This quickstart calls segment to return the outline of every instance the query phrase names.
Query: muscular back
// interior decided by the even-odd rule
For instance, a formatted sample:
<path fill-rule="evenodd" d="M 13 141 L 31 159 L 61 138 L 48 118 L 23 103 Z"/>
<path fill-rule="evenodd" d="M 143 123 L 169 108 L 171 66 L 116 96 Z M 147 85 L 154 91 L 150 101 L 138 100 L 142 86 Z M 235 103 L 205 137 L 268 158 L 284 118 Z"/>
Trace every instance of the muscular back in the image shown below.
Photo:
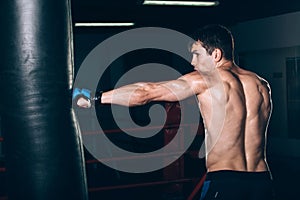
<path fill-rule="evenodd" d="M 245 152 L 247 163 L 247 171 L 258 171 L 269 170 L 265 160 L 265 152 L 266 134 L 270 116 L 272 108 L 272 103 L 270 93 L 270 88 L 268 83 L 263 79 L 259 77 L 255 74 L 247 71 L 240 68 L 236 68 L 234 72 L 239 78 L 243 86 L 246 102 L 247 116 L 246 120 L 245 133 Z"/>
<path fill-rule="evenodd" d="M 265 160 L 265 136 L 271 110 L 271 106 L 270 91 L 267 82 L 253 73 L 246 71 L 235 66 L 227 70 L 219 69 L 219 81 L 213 81 L 214 84 L 208 84 L 208 88 L 202 93 L 198 95 L 199 104 L 206 128 L 207 165 L 208 171 L 225 170 L 252 171 L 265 171 L 269 169 Z"/>

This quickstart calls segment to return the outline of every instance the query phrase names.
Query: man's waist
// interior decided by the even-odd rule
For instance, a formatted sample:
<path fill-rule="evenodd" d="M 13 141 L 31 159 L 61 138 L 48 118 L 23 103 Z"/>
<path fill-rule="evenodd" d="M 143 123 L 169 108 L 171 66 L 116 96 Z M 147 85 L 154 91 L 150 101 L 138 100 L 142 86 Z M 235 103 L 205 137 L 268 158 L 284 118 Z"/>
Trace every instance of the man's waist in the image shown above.
<path fill-rule="evenodd" d="M 254 172 L 244 171 L 226 170 L 217 170 L 219 171 L 214 171 L 208 172 L 206 176 L 206 180 L 272 180 L 271 175 L 269 171 L 264 171 Z"/>

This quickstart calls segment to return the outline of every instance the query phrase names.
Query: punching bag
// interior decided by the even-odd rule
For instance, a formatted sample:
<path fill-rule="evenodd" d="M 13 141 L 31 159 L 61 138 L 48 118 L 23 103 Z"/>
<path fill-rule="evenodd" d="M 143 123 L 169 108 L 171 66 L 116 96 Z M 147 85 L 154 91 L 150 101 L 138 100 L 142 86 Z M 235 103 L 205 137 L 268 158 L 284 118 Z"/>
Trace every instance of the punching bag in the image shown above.
<path fill-rule="evenodd" d="M 71 106 L 71 92 L 73 68 L 73 58 L 71 8 L 69 0 L 5 0 L 0 2 L 0 19 L 1 25 L 0 40 L 1 44 L 0 85 L 1 94 L 0 103 L 0 113 L 2 120 L 2 129 L 4 137 L 5 155 L 5 160 L 7 179 L 8 199 L 13 200 L 27 199 L 34 200 L 87 200 L 87 191 L 85 170 L 81 139 Z"/>

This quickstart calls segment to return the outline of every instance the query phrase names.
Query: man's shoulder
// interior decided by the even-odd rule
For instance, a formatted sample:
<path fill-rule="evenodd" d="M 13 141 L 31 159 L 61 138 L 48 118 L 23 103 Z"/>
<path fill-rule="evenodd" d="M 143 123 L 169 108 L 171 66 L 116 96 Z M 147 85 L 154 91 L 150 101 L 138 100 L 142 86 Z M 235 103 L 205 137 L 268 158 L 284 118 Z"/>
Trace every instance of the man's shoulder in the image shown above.
<path fill-rule="evenodd" d="M 239 68 L 237 72 L 238 76 L 242 79 L 246 81 L 252 82 L 251 81 L 255 82 L 259 82 L 263 81 L 266 82 L 266 80 L 264 79 L 256 73 L 252 71 L 240 68 Z"/>
<path fill-rule="evenodd" d="M 260 87 L 261 86 L 268 88 L 270 88 L 268 81 L 254 72 L 248 70 L 242 69 L 239 70 L 239 75 L 241 82 L 245 85 L 253 86 L 255 85 Z"/>
<path fill-rule="evenodd" d="M 179 78 L 185 79 L 192 80 L 192 81 L 201 80 L 203 79 L 202 75 L 197 71 L 194 71 L 190 72 L 186 74 Z"/>
<path fill-rule="evenodd" d="M 200 93 L 207 89 L 207 84 L 204 79 L 200 72 L 196 71 L 192 71 L 192 72 L 186 74 L 180 77 L 179 80 L 182 80 L 189 84 L 192 89 L 193 87 L 193 89 L 196 93 Z"/>

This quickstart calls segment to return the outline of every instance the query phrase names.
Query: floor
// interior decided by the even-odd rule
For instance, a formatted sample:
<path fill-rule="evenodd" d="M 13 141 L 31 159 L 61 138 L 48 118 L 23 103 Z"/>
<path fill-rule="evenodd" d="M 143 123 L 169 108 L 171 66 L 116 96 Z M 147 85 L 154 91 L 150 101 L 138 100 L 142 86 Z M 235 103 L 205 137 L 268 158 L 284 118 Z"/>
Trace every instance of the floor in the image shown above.
<path fill-rule="evenodd" d="M 97 200 L 103 199 L 107 200 L 122 199 L 129 199 L 133 200 L 137 199 L 142 200 L 154 199 L 157 200 L 185 200 L 191 191 L 193 185 L 185 183 L 186 184 L 182 184 L 169 184 L 153 185 L 141 187 L 126 188 L 113 190 L 102 191 L 94 192 L 90 192 L 89 200 Z M 277 200 L 295 200 L 300 199 L 300 190 L 299 186 L 300 174 L 300 158 L 284 157 L 274 157 L 269 157 L 269 164 L 273 175 L 275 188 L 277 196 Z M 2 200 L 5 195 L 5 177 L 3 173 L 1 173 L 0 182 L 0 199 Z M 94 177 L 99 181 L 102 177 Z M 194 199 L 192 200 L 198 199 L 198 197 Z"/>

